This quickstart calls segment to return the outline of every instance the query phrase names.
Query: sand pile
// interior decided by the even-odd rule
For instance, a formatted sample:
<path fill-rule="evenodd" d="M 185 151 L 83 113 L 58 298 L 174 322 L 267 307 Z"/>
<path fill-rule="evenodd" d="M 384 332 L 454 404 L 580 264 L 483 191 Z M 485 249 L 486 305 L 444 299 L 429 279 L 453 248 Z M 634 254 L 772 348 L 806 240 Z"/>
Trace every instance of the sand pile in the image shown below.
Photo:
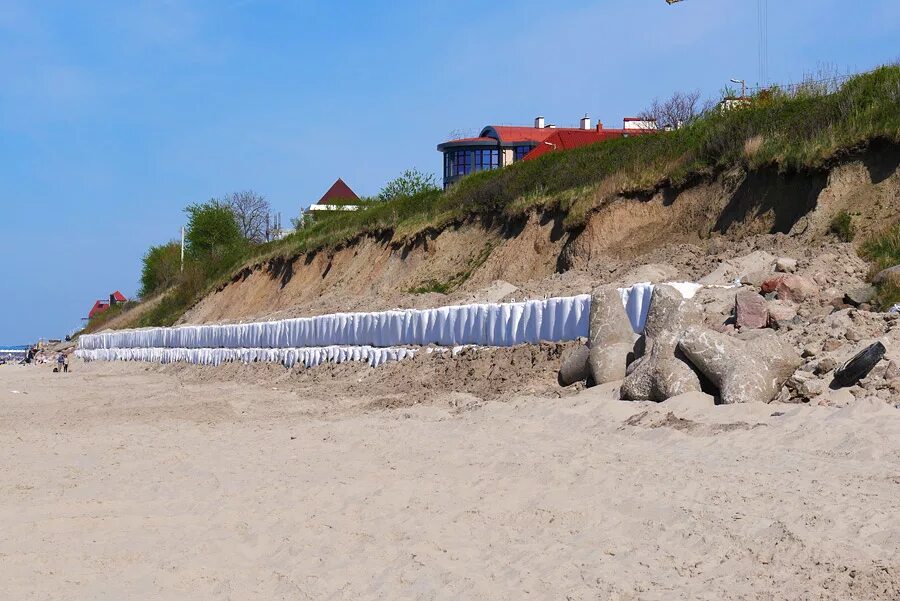
<path fill-rule="evenodd" d="M 374 369 L 360 363 L 326 364 L 310 369 L 299 366 L 288 370 L 277 364 L 249 364 L 230 363 L 215 367 L 197 366 L 182 364 L 140 366 L 118 363 L 127 370 L 144 369 L 163 374 L 174 374 L 188 383 L 204 383 L 227 382 L 274 386 L 301 396 L 312 396 L 333 401 L 327 410 L 334 411 L 342 399 L 355 398 L 366 400 L 346 409 L 356 411 L 377 408 L 404 407 L 433 404 L 438 399 L 446 403 L 445 394 L 451 394 L 454 406 L 467 406 L 489 400 L 505 400 L 525 394 L 543 395 L 552 398 L 575 393 L 582 388 L 560 389 L 556 382 L 556 373 L 562 354 L 577 343 L 545 344 L 502 348 L 468 347 L 455 354 L 445 353 L 423 353 L 401 362 L 389 363 Z M 89 363 L 85 368 L 103 370 L 97 363 Z"/>
<path fill-rule="evenodd" d="M 290 389 L 303 384 L 281 367 L 256 366 L 257 384 L 240 365 L 213 370 L 95 363 L 61 376 L 42 368 L 0 367 L 0 453 L 4 455 L 0 510 L 5 526 L 0 542 L 0 571 L 7 599 L 105 598 L 340 599 L 380 598 L 469 599 L 749 599 L 894 600 L 900 595 L 900 519 L 896 500 L 900 469 L 900 424 L 896 410 L 880 402 L 859 401 L 845 408 L 765 404 L 713 407 L 711 396 L 691 395 L 659 403 L 611 401 L 612 390 L 599 387 L 561 398 L 517 396 L 460 407 L 455 393 L 433 392 L 421 406 L 375 411 L 380 393 L 368 394 L 362 381 L 345 397 L 349 372 L 318 368 L 316 387 Z M 532 359 L 517 349 L 514 358 Z"/>

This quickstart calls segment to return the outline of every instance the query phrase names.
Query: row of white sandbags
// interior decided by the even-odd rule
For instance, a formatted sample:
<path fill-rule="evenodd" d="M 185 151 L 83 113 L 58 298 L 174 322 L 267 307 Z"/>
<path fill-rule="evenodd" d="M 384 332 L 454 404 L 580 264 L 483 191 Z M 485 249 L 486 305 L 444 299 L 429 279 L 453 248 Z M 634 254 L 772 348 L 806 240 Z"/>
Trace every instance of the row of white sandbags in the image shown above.
<path fill-rule="evenodd" d="M 367 363 L 373 367 L 392 361 L 399 361 L 413 356 L 418 352 L 414 349 L 398 348 L 378 348 L 366 346 L 341 347 L 336 346 L 307 348 L 237 348 L 233 349 L 219 348 L 124 348 L 87 350 L 83 349 L 76 350 L 75 355 L 86 361 L 134 361 L 164 363 L 182 362 L 199 365 L 218 365 L 229 362 L 253 363 L 258 362 L 280 363 L 287 367 L 301 364 L 308 368 L 314 367 L 328 362 L 339 363 L 354 361 Z"/>
<path fill-rule="evenodd" d="M 342 345 L 386 347 L 394 346 L 455 345 L 508 346 L 526 343 L 566 341 L 588 336 L 589 295 L 507 303 L 475 304 L 427 309 L 396 310 L 366 313 L 346 313 L 257 323 L 183 326 L 172 328 L 149 328 L 98 333 L 79 337 L 79 349 L 139 348 L 291 348 Z M 624 306 L 635 332 L 642 331 L 653 286 L 647 283 L 620 289 Z M 691 297 L 699 286 L 692 284 L 677 284 L 684 295 Z"/>

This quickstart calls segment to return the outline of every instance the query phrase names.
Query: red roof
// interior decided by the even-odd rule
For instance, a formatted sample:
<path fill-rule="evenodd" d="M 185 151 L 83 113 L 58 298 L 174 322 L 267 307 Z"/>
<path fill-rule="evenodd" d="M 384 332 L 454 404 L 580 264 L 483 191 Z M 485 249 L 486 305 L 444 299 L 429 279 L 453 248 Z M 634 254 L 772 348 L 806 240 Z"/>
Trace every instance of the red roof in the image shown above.
<path fill-rule="evenodd" d="M 544 141 L 554 133 L 561 131 L 584 131 L 573 128 L 540 128 L 524 126 L 488 126 L 495 131 L 501 142 L 523 142 L 528 141 L 538 143 Z"/>
<path fill-rule="evenodd" d="M 448 141 L 438 145 L 438 150 L 442 151 L 460 145 L 499 141 L 504 147 L 520 144 L 533 146 L 532 150 L 525 156 L 525 160 L 534 159 L 553 150 L 566 150 L 615 138 L 652 133 L 656 130 L 629 129 L 605 129 L 599 124 L 595 129 L 517 126 L 486 126 L 477 138 L 466 138 Z M 625 121 L 634 121 L 639 119 L 626 117 Z"/>
<path fill-rule="evenodd" d="M 94 316 L 103 312 L 109 309 L 109 303 L 103 301 L 97 300 L 88 315 L 89 319 L 94 317 Z"/>
<path fill-rule="evenodd" d="M 106 300 L 97 300 L 88 314 L 89 319 L 107 310 L 110 306 L 110 302 Z M 117 290 L 110 295 L 116 303 L 123 303 L 127 302 L 127 298 L 119 291 Z"/>
<path fill-rule="evenodd" d="M 567 150 L 595 143 L 614 138 L 618 138 L 628 135 L 639 135 L 649 133 L 653 130 L 628 130 L 620 129 L 584 130 L 568 129 L 558 129 L 526 155 L 523 160 L 532 160 L 554 150 Z"/>
<path fill-rule="evenodd" d="M 339 177 L 335 182 L 319 200 L 316 204 L 323 205 L 350 204 L 360 199 L 351 188 Z"/>
<path fill-rule="evenodd" d="M 537 145 L 558 132 L 592 132 L 596 130 L 584 130 L 577 128 L 555 128 L 548 127 L 540 128 L 525 126 L 495 126 L 491 125 L 485 127 L 480 133 L 479 137 L 464 138 L 451 140 L 438 145 L 438 150 L 443 151 L 445 147 L 469 144 L 500 143 L 507 146 L 516 144 Z"/>

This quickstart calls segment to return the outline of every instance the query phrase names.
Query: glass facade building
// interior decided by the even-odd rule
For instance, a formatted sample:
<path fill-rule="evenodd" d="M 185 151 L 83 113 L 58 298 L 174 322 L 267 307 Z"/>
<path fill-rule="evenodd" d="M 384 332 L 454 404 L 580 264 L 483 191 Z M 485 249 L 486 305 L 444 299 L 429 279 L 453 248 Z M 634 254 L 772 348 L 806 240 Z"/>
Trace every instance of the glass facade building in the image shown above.
<path fill-rule="evenodd" d="M 599 122 L 592 128 L 590 117 L 581 117 L 579 127 L 558 127 L 552 124 L 546 125 L 543 117 L 534 118 L 534 126 L 489 125 L 483 128 L 477 137 L 453 139 L 437 145 L 437 150 L 442 153 L 444 162 L 444 188 L 450 186 L 461 178 L 476 172 L 501 168 L 523 160 L 536 160 L 550 152 L 572 149 L 601 142 L 608 139 L 655 133 L 656 129 L 655 122 L 637 118 L 624 118 L 622 128 L 612 129 L 606 128 Z"/>
<path fill-rule="evenodd" d="M 519 141 L 515 144 L 504 142 L 493 128 L 489 127 L 482 131 L 482 135 L 477 138 L 470 138 L 449 141 L 439 145 L 437 149 L 443 153 L 443 179 L 445 188 L 451 185 L 464 176 L 477 172 L 501 168 L 523 159 L 525 155 L 533 149 L 536 144 L 531 141 Z"/>

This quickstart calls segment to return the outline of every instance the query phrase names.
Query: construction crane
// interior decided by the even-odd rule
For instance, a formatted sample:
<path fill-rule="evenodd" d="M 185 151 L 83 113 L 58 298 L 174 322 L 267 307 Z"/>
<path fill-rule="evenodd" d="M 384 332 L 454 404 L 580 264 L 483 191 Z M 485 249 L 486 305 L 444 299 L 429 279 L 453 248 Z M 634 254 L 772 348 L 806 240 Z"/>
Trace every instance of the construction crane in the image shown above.
<path fill-rule="evenodd" d="M 768 0 L 757 0 L 758 40 L 758 64 L 760 85 L 764 86 L 768 86 Z M 684 0 L 665 0 L 669 6 Z"/>

